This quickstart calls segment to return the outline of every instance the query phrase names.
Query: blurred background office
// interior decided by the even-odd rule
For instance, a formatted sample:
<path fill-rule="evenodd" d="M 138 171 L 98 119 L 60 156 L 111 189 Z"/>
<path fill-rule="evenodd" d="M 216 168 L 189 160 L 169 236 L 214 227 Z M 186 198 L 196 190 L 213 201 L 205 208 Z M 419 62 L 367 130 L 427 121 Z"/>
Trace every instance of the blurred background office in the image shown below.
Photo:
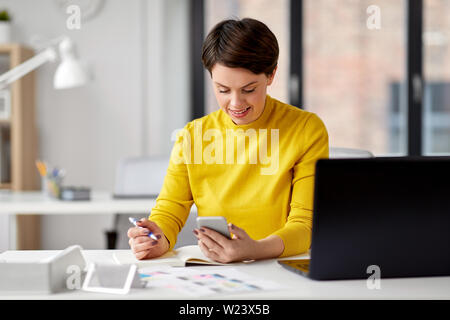
<path fill-rule="evenodd" d="M 369 150 L 377 156 L 433 155 L 450 154 L 450 0 L 229 0 L 1 0 L 0 9 L 6 9 L 11 17 L 10 42 L 21 43 L 38 51 L 42 44 L 61 35 L 67 35 L 73 40 L 92 77 L 88 85 L 72 89 L 54 91 L 51 80 L 56 68 L 56 64 L 47 64 L 36 70 L 36 123 L 38 131 L 38 157 L 66 169 L 66 184 L 87 186 L 93 189 L 113 191 L 117 164 L 124 157 L 169 155 L 173 143 L 171 134 L 191 120 L 218 109 L 209 81 L 209 74 L 202 69 L 200 54 L 202 40 L 213 26 L 222 19 L 251 17 L 264 21 L 279 39 L 280 57 L 277 77 L 269 92 L 273 97 L 318 114 L 329 129 L 331 146 Z M 76 242 L 86 249 L 105 248 L 104 230 L 111 228 L 113 217 L 99 215 L 86 216 L 43 216 L 41 223 L 41 249 L 61 249 Z M 71 5 L 78 5 L 81 13 L 80 28 L 70 28 L 68 21 L 72 14 L 66 10 Z M 7 72 L 8 64 L 4 59 L 0 61 L 0 73 Z"/>

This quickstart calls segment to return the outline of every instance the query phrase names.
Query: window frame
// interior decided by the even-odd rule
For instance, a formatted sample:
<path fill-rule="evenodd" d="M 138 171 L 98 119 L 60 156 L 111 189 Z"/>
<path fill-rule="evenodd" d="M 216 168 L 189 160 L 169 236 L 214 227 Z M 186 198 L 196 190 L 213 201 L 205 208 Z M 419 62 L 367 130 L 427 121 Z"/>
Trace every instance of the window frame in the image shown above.
<path fill-rule="evenodd" d="M 423 156 L 423 89 L 424 85 L 423 72 L 423 45 L 422 41 L 423 25 L 423 0 L 405 0 L 406 9 L 406 78 L 407 130 L 407 156 Z M 191 118 L 195 119 L 205 115 L 205 93 L 204 72 L 200 57 L 204 34 L 205 17 L 204 0 L 190 0 L 191 6 L 191 64 L 192 68 L 191 81 Z M 303 0 L 290 0 L 290 38 L 289 103 L 303 109 L 303 32 Z"/>

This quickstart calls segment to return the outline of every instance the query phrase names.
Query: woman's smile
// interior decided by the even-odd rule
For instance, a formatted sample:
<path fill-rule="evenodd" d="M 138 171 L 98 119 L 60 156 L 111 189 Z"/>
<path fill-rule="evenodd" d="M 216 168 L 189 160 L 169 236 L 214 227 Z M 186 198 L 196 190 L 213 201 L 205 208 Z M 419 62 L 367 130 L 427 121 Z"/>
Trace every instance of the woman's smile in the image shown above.
<path fill-rule="evenodd" d="M 239 118 L 243 118 L 247 116 L 251 110 L 251 107 L 246 107 L 248 108 L 238 109 L 229 109 L 230 113 L 233 117 Z"/>

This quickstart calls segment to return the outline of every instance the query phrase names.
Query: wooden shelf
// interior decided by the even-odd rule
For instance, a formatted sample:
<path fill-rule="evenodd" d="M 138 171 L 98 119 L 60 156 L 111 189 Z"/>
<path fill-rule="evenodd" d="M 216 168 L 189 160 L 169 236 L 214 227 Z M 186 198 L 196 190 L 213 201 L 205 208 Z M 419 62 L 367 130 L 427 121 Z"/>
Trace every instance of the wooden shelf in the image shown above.
<path fill-rule="evenodd" d="M 10 92 L 11 102 L 11 110 L 10 119 L 4 119 L 0 120 L 0 127 L 3 132 L 3 137 L 10 146 L 10 179 L 5 183 L 0 183 L 0 189 L 6 189 L 14 191 L 30 191 L 39 189 L 39 178 L 35 164 L 38 149 L 37 142 L 37 131 L 35 121 L 35 76 L 34 71 L 30 73 L 11 84 L 8 88 Z M 16 220 L 17 232 L 16 250 L 40 249 L 39 223 L 39 216 L 29 217 L 18 215 Z M 31 49 L 18 43 L 9 43 L 7 44 L 0 44 L 0 55 L 3 57 L 7 56 L 9 61 L 9 70 L 34 56 L 34 51 Z"/>
<path fill-rule="evenodd" d="M 16 51 L 18 51 L 24 49 L 31 50 L 26 47 L 18 43 L 2 43 L 4 44 L 0 44 L 0 54 L 11 54 L 11 52 Z"/>
<path fill-rule="evenodd" d="M 11 189 L 11 183 L 0 183 L 0 190 L 9 189 Z"/>
<path fill-rule="evenodd" d="M 11 123 L 11 119 L 0 119 L 0 126 L 9 126 Z"/>

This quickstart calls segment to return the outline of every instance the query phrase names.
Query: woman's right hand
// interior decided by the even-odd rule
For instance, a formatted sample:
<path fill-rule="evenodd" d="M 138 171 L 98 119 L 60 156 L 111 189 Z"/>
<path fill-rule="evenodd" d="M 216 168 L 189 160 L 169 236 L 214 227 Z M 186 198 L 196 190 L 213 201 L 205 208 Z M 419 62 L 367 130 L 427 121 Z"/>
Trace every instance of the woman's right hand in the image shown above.
<path fill-rule="evenodd" d="M 141 260 L 144 259 L 148 259 L 158 257 L 162 255 L 168 251 L 169 247 L 169 243 L 163 232 L 156 223 L 144 218 L 138 221 L 136 227 L 133 227 L 128 230 L 127 234 L 129 238 L 129 244 L 131 248 L 137 259 Z M 156 236 L 158 240 L 155 240 L 148 236 L 149 232 L 152 232 Z"/>

